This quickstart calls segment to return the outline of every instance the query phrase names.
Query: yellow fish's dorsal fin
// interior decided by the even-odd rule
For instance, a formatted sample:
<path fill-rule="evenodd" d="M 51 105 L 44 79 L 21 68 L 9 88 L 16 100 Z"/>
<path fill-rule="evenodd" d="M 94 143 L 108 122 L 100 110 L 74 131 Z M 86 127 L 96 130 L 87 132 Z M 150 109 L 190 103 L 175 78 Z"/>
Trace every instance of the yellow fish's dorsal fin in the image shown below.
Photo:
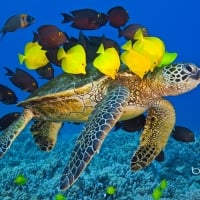
<path fill-rule="evenodd" d="M 26 52 L 31 48 L 34 46 L 34 42 L 30 42 L 26 44 L 24 50 L 24 52 Z"/>
<path fill-rule="evenodd" d="M 121 48 L 124 50 L 128 51 L 132 50 L 132 41 L 131 40 L 127 41 L 124 45 L 123 44 Z"/>
<path fill-rule="evenodd" d="M 102 53 L 94 59 L 93 63 L 94 67 L 95 67 L 102 73 L 112 78 L 113 79 L 115 79 L 116 73 L 118 72 L 120 65 L 120 60 L 119 55 L 117 51 L 114 47 L 110 47 L 112 48 L 108 48 L 103 52 L 105 53 Z"/>
<path fill-rule="evenodd" d="M 30 50 L 32 48 L 38 46 L 38 48 L 42 49 L 40 48 L 42 48 L 39 44 L 38 42 L 28 42 L 25 46 L 24 52 L 26 52 Z"/>
<path fill-rule="evenodd" d="M 134 35 L 134 39 L 137 40 L 143 40 L 144 38 L 143 34 L 142 29 L 138 29 Z"/>
<path fill-rule="evenodd" d="M 170 64 L 177 58 L 178 54 L 175 52 L 165 52 L 162 58 L 160 64 L 159 62 L 158 67 L 162 67 Z"/>
<path fill-rule="evenodd" d="M 61 65 L 63 70 L 68 73 L 75 74 L 86 74 L 86 69 L 85 71 L 86 65 L 86 56 L 85 49 L 81 46 L 83 45 L 77 44 L 71 48 L 65 53 L 64 49 L 59 51 L 62 51 L 59 53 L 58 51 L 58 55 L 57 56 L 62 58 Z"/>
<path fill-rule="evenodd" d="M 25 56 L 19 53 L 18 52 L 18 56 L 20 64 L 22 64 L 24 62 L 25 58 Z"/>
<path fill-rule="evenodd" d="M 83 54 L 81 53 L 85 54 L 85 50 L 82 45 L 78 44 L 70 48 L 67 52 L 67 54 L 78 54 L 76 53 L 81 54 Z"/>
<path fill-rule="evenodd" d="M 102 42 L 99 47 L 100 48 L 98 48 L 96 53 L 100 54 L 104 53 L 105 49 L 104 51 L 104 46 Z"/>
<path fill-rule="evenodd" d="M 66 53 L 63 47 L 60 47 L 57 53 L 57 59 L 60 60 L 66 56 Z"/>

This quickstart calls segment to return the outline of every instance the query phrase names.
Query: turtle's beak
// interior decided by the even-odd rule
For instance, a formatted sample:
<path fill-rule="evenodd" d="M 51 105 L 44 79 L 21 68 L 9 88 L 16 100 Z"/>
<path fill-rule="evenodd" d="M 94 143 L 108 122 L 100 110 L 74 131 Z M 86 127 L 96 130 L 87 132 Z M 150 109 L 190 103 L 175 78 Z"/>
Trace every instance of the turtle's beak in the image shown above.
<path fill-rule="evenodd" d="M 196 80 L 199 80 L 199 84 L 200 82 L 200 69 L 199 67 L 195 74 L 194 73 L 191 77 Z"/>
<path fill-rule="evenodd" d="M 199 81 L 200 84 L 200 67 L 197 72 L 197 78 Z"/>

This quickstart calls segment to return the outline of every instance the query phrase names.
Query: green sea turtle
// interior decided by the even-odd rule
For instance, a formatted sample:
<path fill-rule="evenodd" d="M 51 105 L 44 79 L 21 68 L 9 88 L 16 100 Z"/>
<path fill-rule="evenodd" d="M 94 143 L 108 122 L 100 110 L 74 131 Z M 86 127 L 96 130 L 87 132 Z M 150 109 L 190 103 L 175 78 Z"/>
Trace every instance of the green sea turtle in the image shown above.
<path fill-rule="evenodd" d="M 35 120 L 31 127 L 31 131 L 36 142 L 43 151 L 48 151 L 52 149 L 56 143 L 57 135 L 64 121 L 79 122 L 86 122 L 82 131 L 76 142 L 68 163 L 64 169 L 61 179 L 60 186 L 60 190 L 65 190 L 71 186 L 78 178 L 95 154 L 99 151 L 104 139 L 118 121 L 135 117 L 147 111 L 146 123 L 142 133 L 139 146 L 131 160 L 131 170 L 139 170 L 149 165 L 154 158 L 159 154 L 166 145 L 169 136 L 175 124 L 175 112 L 173 106 L 166 100 L 161 97 L 166 96 L 182 94 L 191 90 L 200 84 L 200 69 L 193 64 L 183 63 L 177 63 L 162 68 L 158 68 L 141 79 L 136 75 L 127 70 L 122 66 L 120 71 L 117 73 L 115 81 L 101 74 L 92 66 L 88 64 L 86 75 L 72 75 L 64 73 L 53 79 L 33 93 L 28 99 L 17 105 L 25 108 L 21 116 L 8 127 L 0 136 L 0 158 L 4 155 L 15 139 L 28 123 L 31 119 Z"/>

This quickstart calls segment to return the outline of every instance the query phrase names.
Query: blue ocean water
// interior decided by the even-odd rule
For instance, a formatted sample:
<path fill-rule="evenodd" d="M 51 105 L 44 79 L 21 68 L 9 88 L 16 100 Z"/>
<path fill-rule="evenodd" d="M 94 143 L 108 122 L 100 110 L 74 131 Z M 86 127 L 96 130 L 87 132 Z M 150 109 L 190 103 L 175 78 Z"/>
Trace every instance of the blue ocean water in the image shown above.
<path fill-rule="evenodd" d="M 176 124 L 190 128 L 195 134 L 195 142 L 191 143 L 183 143 L 170 139 L 165 150 L 166 158 L 164 162 L 160 163 L 153 162 L 149 167 L 136 173 L 131 172 L 129 165 L 132 154 L 137 147 L 139 136 L 137 133 L 131 134 L 123 131 L 111 132 L 103 145 L 99 154 L 97 154 L 87 169 L 77 182 L 67 192 L 62 192 L 67 200 L 96 200 L 100 199 L 137 200 L 145 200 L 152 199 L 151 195 L 154 188 L 165 178 L 168 182 L 168 187 L 164 192 L 161 199 L 190 200 L 200 200 L 200 174 L 192 174 L 192 167 L 200 169 L 200 134 L 199 115 L 200 111 L 199 102 L 200 86 L 194 90 L 183 95 L 168 98 L 173 105 L 176 111 Z M 36 22 L 29 27 L 11 33 L 7 33 L 4 38 L 0 40 L 1 58 L 0 67 L 1 65 L 0 83 L 6 85 L 14 90 L 20 100 L 25 99 L 29 94 L 19 89 L 12 84 L 5 75 L 4 66 L 8 67 L 14 70 L 17 67 L 25 70 L 35 76 L 40 86 L 47 81 L 40 79 L 36 72 L 26 69 L 25 65 L 19 65 L 17 53 L 23 52 L 25 44 L 33 39 L 33 31 L 36 31 L 39 26 L 47 24 L 53 24 L 58 26 L 70 36 L 78 37 L 79 31 L 70 27 L 70 24 L 61 24 L 62 18 L 59 13 L 86 8 L 91 8 L 105 13 L 111 8 L 119 5 L 124 7 L 128 11 L 130 18 L 127 24 L 138 23 L 145 25 L 151 34 L 160 38 L 165 42 L 167 50 L 178 52 L 177 62 L 191 62 L 200 66 L 200 39 L 199 2 L 195 0 L 190 0 L 176 1 L 172 0 L 164 1 L 154 0 L 150 1 L 146 0 L 141 1 L 119 0 L 101 1 L 87 0 L 67 1 L 59 0 L 55 1 L 39 0 L 20 1 L 2 0 L 0 3 L 0 28 L 9 16 L 20 13 L 28 13 L 36 18 Z M 47 153 L 41 152 L 35 144 L 29 131 L 30 126 L 26 128 L 13 145 L 6 155 L 1 159 L 0 180 L 0 200 L 8 200 L 12 199 L 21 200 L 48 200 L 55 199 L 55 195 L 60 192 L 58 186 L 61 174 L 69 156 L 76 138 L 81 130 L 82 125 L 75 125 L 67 123 L 63 128 L 59 136 L 57 144 L 51 152 Z M 84 31 L 84 34 L 91 36 L 100 36 L 104 34 L 108 37 L 117 41 L 120 45 L 125 42 L 124 38 L 118 38 L 118 31 L 108 24 L 99 29 L 91 31 Z M 23 111 L 14 105 L 6 105 L 0 102 L 0 116 L 13 111 Z M 19 186 L 13 183 L 14 178 L 20 173 L 24 174 L 28 180 L 24 186 Z M 114 185 L 117 189 L 116 195 L 106 197 L 105 192 L 107 185 Z M 55 66 L 56 74 L 60 74 L 60 69 Z"/>

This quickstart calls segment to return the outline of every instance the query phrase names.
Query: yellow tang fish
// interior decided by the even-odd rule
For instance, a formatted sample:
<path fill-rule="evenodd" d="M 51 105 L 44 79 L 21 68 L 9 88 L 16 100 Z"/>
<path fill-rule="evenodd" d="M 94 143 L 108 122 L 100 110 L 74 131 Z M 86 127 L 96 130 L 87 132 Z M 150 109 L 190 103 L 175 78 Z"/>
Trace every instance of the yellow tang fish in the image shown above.
<path fill-rule="evenodd" d="M 151 58 L 152 62 L 152 66 L 151 71 L 153 71 L 154 67 L 155 67 L 160 63 L 163 56 L 165 52 L 165 46 L 163 41 L 157 37 L 144 37 L 141 29 L 140 29 L 135 33 L 134 38 L 136 40 L 137 40 L 133 45 L 133 49 L 139 53 L 146 54 L 148 54 Z"/>
<path fill-rule="evenodd" d="M 152 68 L 152 64 L 150 56 L 147 54 L 138 53 L 137 51 L 133 50 L 132 42 L 130 39 L 129 41 L 125 43 L 122 47 L 123 50 L 125 50 L 121 55 L 121 60 L 132 72 L 136 74 L 141 78 Z"/>
<path fill-rule="evenodd" d="M 173 52 L 165 52 L 160 63 L 159 62 L 158 67 L 163 67 L 172 63 L 176 59 L 178 54 L 175 52 L 171 53 Z"/>
<path fill-rule="evenodd" d="M 24 51 L 24 55 L 23 55 L 19 53 L 18 55 L 20 64 L 22 64 L 24 62 L 27 68 L 30 69 L 37 69 L 44 66 L 49 63 L 49 61 L 46 56 L 46 50 L 43 50 L 41 45 L 38 44 L 38 42 L 30 42 L 26 44 Z"/>
<path fill-rule="evenodd" d="M 57 54 L 58 61 L 59 60 L 61 60 L 61 66 L 64 72 L 70 73 L 73 74 L 86 74 L 86 69 L 85 71 L 86 65 L 86 55 L 85 50 L 79 43 L 71 48 L 66 52 L 65 51 L 62 47 L 59 50 Z"/>
<path fill-rule="evenodd" d="M 98 49 L 97 52 L 99 55 L 94 59 L 93 63 L 94 67 L 95 67 L 102 73 L 112 78 L 113 79 L 115 79 L 115 76 L 119 69 L 120 65 L 120 60 L 119 55 L 117 51 L 114 47 L 112 47 L 105 49 L 104 48 L 103 44 L 101 44 Z"/>

